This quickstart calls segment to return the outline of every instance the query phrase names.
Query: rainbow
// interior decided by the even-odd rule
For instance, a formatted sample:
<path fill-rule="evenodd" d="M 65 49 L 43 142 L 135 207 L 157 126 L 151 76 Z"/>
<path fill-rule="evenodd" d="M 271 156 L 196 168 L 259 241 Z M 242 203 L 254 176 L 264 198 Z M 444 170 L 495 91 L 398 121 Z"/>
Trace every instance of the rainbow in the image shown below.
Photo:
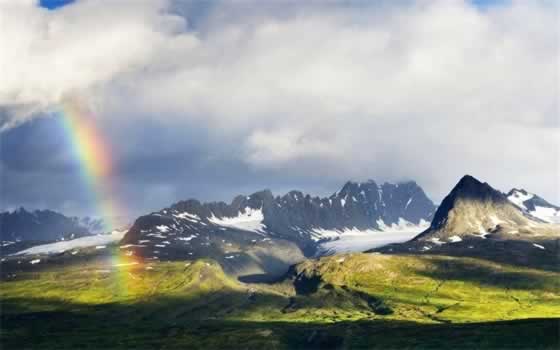
<path fill-rule="evenodd" d="M 59 113 L 65 135 L 74 156 L 78 161 L 82 179 L 89 194 L 89 199 L 94 206 L 97 213 L 103 220 L 105 226 L 104 231 L 109 232 L 117 228 L 114 219 L 125 214 L 117 203 L 112 181 L 113 175 L 113 164 L 109 145 L 99 132 L 94 123 L 94 116 L 87 104 L 75 97 L 62 102 Z"/>
<path fill-rule="evenodd" d="M 78 162 L 82 179 L 97 213 L 103 220 L 105 226 L 103 231 L 110 232 L 119 228 L 113 220 L 118 217 L 126 216 L 126 213 L 118 204 L 114 183 L 113 162 L 111 148 L 108 142 L 104 139 L 94 123 L 95 116 L 87 103 L 75 96 L 64 101 L 58 110 L 63 130 L 74 157 Z M 109 263 L 114 281 L 113 295 L 124 296 L 132 296 L 139 288 L 140 279 L 132 272 L 137 272 L 142 266 L 142 261 L 129 249 L 125 246 L 113 248 Z"/>

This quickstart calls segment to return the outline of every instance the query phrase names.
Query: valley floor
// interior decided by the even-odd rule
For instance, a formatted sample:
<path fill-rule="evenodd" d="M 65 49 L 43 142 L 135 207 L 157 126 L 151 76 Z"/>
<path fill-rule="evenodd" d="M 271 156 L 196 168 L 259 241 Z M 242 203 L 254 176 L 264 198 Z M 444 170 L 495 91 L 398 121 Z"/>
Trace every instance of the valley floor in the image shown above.
<path fill-rule="evenodd" d="M 244 284 L 225 274 L 218 264 L 209 260 L 185 262 L 140 262 L 114 259 L 89 261 L 65 266 L 39 265 L 30 270 L 4 274 L 0 292 L 1 310 L 1 345 L 3 349 L 149 348 L 228 349 L 251 348 L 289 349 L 334 348 L 528 348 L 558 348 L 560 320 L 560 273 L 498 264 L 479 259 L 430 256 L 363 254 L 346 254 L 307 261 L 294 267 L 285 280 L 272 284 Z"/>

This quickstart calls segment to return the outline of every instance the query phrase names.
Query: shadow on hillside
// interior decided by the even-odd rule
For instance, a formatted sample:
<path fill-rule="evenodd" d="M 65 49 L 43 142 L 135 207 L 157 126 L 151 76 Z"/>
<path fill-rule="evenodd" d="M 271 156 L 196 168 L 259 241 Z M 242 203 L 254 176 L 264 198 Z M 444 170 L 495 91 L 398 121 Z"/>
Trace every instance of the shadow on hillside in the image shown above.
<path fill-rule="evenodd" d="M 0 343 L 3 349 L 39 348 L 44 349 L 102 349 L 125 348 L 147 349 L 156 348 L 220 349 L 259 348 L 270 347 L 276 349 L 409 348 L 437 348 L 470 349 L 474 348 L 511 349 L 525 349 L 558 348 L 560 319 L 540 319 L 464 324 L 421 324 L 410 322 L 379 319 L 364 321 L 325 323 L 276 321 L 227 320 L 228 308 L 234 307 L 238 310 L 250 310 L 252 304 L 265 308 L 276 303 L 285 303 L 284 298 L 267 295 L 251 295 L 229 292 L 203 296 L 197 299 L 174 298 L 166 297 L 133 304 L 112 304 L 92 305 L 68 303 L 60 300 L 41 298 L 24 298 L 4 300 L 2 305 Z"/>
<path fill-rule="evenodd" d="M 473 282 L 482 285 L 507 289 L 507 288 L 528 290 L 541 289 L 557 290 L 560 285 L 555 275 L 545 275 L 529 271 L 503 271 L 503 267 L 499 266 L 485 265 L 476 260 L 468 261 L 470 260 L 447 259 L 434 258 L 429 261 L 436 267 L 433 269 L 416 269 L 415 273 L 439 280 L 452 280 Z"/>
<path fill-rule="evenodd" d="M 472 238 L 468 238 L 459 243 L 439 245 L 430 244 L 425 242 L 409 242 L 401 244 L 392 244 L 382 247 L 367 252 L 380 252 L 386 254 L 442 255 L 460 257 L 466 257 L 479 258 L 498 263 L 527 268 L 531 268 L 554 272 L 560 272 L 560 240 L 556 239 L 544 240 L 539 240 L 538 245 L 546 249 L 543 249 L 536 246 L 530 241 L 518 240 L 505 240 Z M 426 251 L 422 248 L 427 245 L 430 245 L 430 249 Z"/>

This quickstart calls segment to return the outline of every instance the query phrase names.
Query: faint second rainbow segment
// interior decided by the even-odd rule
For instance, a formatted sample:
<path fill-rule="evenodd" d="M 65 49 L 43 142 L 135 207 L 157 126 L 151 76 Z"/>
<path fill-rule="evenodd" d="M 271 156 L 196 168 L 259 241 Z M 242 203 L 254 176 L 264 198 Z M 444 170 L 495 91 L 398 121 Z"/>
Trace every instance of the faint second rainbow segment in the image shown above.
<path fill-rule="evenodd" d="M 101 217 L 104 223 L 104 230 L 108 232 L 119 228 L 116 218 L 126 217 L 126 213 L 119 204 L 116 191 L 114 168 L 111 145 L 99 130 L 95 122 L 96 118 L 88 102 L 78 97 L 74 96 L 66 99 L 53 111 L 59 116 L 64 134 L 73 156 L 79 165 L 81 180 L 91 205 L 95 208 L 95 215 Z"/>

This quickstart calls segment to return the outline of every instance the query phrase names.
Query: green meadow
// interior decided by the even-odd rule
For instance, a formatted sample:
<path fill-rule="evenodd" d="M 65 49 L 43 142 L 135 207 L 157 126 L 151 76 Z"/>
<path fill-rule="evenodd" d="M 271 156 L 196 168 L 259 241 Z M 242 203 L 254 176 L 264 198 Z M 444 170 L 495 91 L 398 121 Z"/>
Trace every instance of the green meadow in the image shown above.
<path fill-rule="evenodd" d="M 107 262 L 93 261 L 22 272 L 1 281 L 1 344 L 4 349 L 150 348 L 173 349 L 234 349 L 257 348 L 281 349 L 398 348 L 496 348 L 557 349 L 559 345 L 560 295 L 560 273 L 505 265 L 472 258 L 367 254 L 351 254 L 306 261 L 294 267 L 290 276 L 271 284 L 245 284 L 225 274 L 219 265 L 211 260 L 149 263 L 116 267 Z"/>

